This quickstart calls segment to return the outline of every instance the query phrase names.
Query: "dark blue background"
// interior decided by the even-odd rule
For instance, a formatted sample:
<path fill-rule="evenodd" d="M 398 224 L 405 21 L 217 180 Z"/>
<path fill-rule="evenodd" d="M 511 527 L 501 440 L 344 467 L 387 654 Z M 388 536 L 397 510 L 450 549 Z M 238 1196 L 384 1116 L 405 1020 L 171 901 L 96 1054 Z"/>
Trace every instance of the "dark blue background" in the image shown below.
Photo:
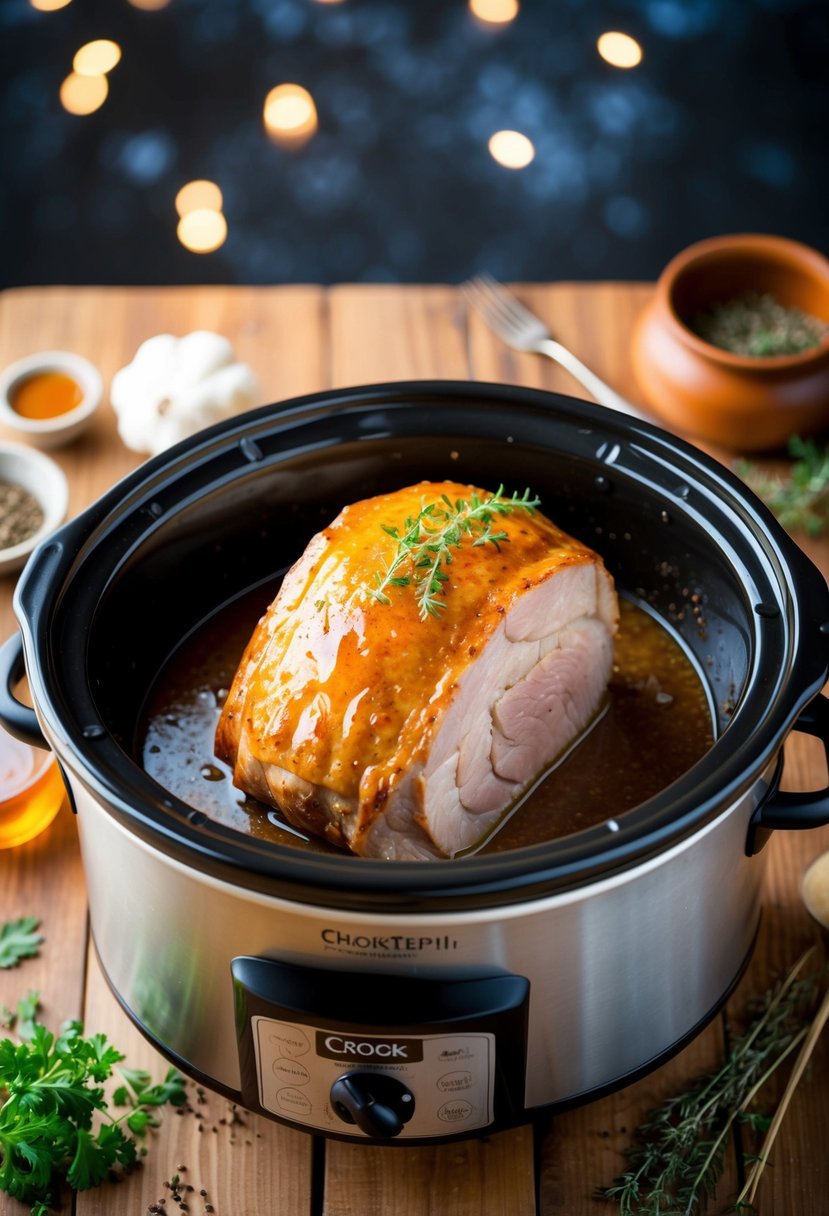
<path fill-rule="evenodd" d="M 829 5 L 791 0 L 524 0 L 519 18 L 507 27 L 484 28 L 469 15 L 465 0 L 350 0 L 331 6 L 308 0 L 176 0 L 157 13 L 140 12 L 123 0 L 77 0 L 54 14 L 37 13 L 25 0 L 0 0 L 3 156 L 0 201 L 0 284 L 221 282 L 458 281 L 480 267 L 512 280 L 652 278 L 675 252 L 696 239 L 721 232 L 767 231 L 795 237 L 829 252 L 827 146 L 829 99 Z M 72 117 L 61 108 L 57 92 L 82 42 L 111 37 L 124 49 L 105 105 L 90 117 Z M 211 177 L 223 189 L 229 239 L 211 255 L 190 254 L 176 239 L 175 193 L 185 181 Z M 272 145 L 262 129 L 262 104 L 270 88 L 285 80 L 303 83 L 316 98 L 320 131 L 303 150 L 290 152 Z M 536 160 L 523 172 L 500 168 L 486 151 L 489 134 L 502 127 L 518 128 L 536 143 Z M 630 72 L 613 69 L 598 57 L 595 38 L 609 28 L 627 31 L 644 46 L 644 63 Z"/>

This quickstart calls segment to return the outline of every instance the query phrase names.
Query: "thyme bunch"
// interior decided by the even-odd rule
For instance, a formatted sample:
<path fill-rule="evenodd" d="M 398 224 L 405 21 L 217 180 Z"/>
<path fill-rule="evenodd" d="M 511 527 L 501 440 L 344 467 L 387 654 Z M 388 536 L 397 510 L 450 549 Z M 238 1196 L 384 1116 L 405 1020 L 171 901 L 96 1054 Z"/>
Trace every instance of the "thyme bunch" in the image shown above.
<path fill-rule="evenodd" d="M 743 461 L 738 464 L 737 471 L 773 512 L 783 527 L 791 531 L 802 531 L 813 537 L 822 533 L 829 522 L 829 445 L 821 449 L 814 441 L 792 436 L 788 444 L 788 450 L 793 462 L 786 479 L 766 474 L 751 462 Z"/>
<path fill-rule="evenodd" d="M 504 498 L 502 484 L 496 492 L 483 498 L 473 493 L 469 500 L 459 499 L 454 502 L 444 493 L 437 502 L 424 504 L 416 516 L 406 518 L 403 528 L 383 524 L 382 529 L 395 543 L 395 551 L 385 571 L 374 573 L 374 587 L 368 588 L 369 594 L 385 606 L 391 603 L 387 589 L 414 586 L 422 620 L 438 616 L 445 606 L 442 594 L 449 576 L 444 569 L 453 561 L 451 550 L 460 548 L 466 538 L 474 548 L 490 544 L 497 549 L 508 537 L 505 531 L 493 531 L 494 520 L 519 508 L 532 514 L 541 500 L 531 497 L 529 489 Z"/>
<path fill-rule="evenodd" d="M 712 1196 L 722 1172 L 729 1134 L 737 1122 L 759 1132 L 768 1128 L 771 1120 L 749 1109 L 767 1080 L 809 1034 L 808 1018 L 813 1012 L 819 986 L 820 974 L 799 975 L 811 951 L 804 955 L 777 987 L 767 992 L 749 1029 L 735 1041 L 723 1067 L 701 1077 L 685 1092 L 672 1097 L 647 1117 L 637 1130 L 635 1143 L 628 1152 L 629 1168 L 600 1196 L 618 1203 L 621 1216 L 693 1216 L 706 1198 Z M 737 1210 L 749 1210 L 742 1201 Z"/>

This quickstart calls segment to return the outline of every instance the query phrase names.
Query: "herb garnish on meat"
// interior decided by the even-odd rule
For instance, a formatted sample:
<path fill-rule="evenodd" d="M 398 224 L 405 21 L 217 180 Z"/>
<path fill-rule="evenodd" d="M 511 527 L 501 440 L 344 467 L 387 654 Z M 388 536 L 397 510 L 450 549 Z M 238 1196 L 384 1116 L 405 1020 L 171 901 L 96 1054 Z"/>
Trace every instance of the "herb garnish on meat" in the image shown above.
<path fill-rule="evenodd" d="M 502 484 L 496 493 L 483 498 L 473 493 L 469 500 L 458 499 L 453 503 L 445 493 L 439 501 L 425 504 L 416 517 L 407 517 L 402 529 L 389 525 L 381 525 L 396 544 L 395 552 L 386 570 L 375 574 L 375 586 L 367 590 L 380 603 L 387 605 L 391 602 L 386 592 L 389 587 L 403 588 L 413 586 L 417 597 L 421 620 L 438 616 L 445 607 L 445 601 L 441 597 L 448 578 L 444 568 L 453 561 L 451 550 L 461 548 L 466 537 L 475 548 L 491 543 L 496 548 L 508 538 L 506 533 L 493 531 L 492 526 L 497 516 L 504 516 L 519 508 L 532 514 L 541 501 L 531 497 L 529 489 L 505 498 Z"/>

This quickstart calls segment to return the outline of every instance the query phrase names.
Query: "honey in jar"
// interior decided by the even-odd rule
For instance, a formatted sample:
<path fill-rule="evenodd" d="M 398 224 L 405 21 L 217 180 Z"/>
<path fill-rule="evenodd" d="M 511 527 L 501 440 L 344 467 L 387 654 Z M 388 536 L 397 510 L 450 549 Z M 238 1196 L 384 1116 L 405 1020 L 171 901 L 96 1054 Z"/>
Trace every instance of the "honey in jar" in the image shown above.
<path fill-rule="evenodd" d="M 10 395 L 10 402 L 14 411 L 22 417 L 31 420 L 42 421 L 64 415 L 80 405 L 83 399 L 83 389 L 72 377 L 62 372 L 52 371 L 43 371 L 26 377 L 15 386 Z"/>
<path fill-rule="evenodd" d="M 0 848 L 13 847 L 32 839 L 51 823 L 63 802 L 65 792 L 59 769 L 52 753 L 32 747 L 12 736 L 0 727 Z"/>

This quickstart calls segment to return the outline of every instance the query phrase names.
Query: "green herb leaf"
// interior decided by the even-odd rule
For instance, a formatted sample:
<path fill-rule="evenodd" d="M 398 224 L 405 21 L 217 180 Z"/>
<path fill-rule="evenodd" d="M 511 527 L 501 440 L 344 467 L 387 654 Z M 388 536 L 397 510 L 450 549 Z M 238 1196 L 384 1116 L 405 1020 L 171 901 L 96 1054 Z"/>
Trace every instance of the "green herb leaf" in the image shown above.
<path fill-rule="evenodd" d="M 693 1216 L 701 1210 L 706 1198 L 712 1195 L 721 1176 L 729 1134 L 736 1121 L 763 1123 L 747 1112 L 768 1079 L 805 1039 L 813 1016 L 823 971 L 799 978 L 808 952 L 777 987 L 766 993 L 748 1030 L 733 1042 L 729 1055 L 722 1068 L 699 1078 L 687 1091 L 672 1097 L 647 1117 L 637 1130 L 633 1146 L 628 1151 L 629 1167 L 613 1185 L 600 1191 L 601 1197 L 616 1201 L 623 1216 Z"/>
<path fill-rule="evenodd" d="M 0 927 L 0 968 L 10 968 L 16 966 L 24 958 L 36 956 L 40 945 L 44 939 L 37 931 L 40 922 L 35 916 L 20 917 L 17 921 L 5 922 Z"/>
<path fill-rule="evenodd" d="M 391 602 L 386 589 L 414 587 L 422 620 L 439 614 L 445 607 L 444 584 L 449 580 L 444 568 L 453 562 L 451 548 L 460 548 L 468 537 L 473 547 L 491 544 L 497 549 L 508 537 L 505 532 L 492 532 L 493 520 L 520 508 L 532 514 L 541 501 L 531 497 L 528 488 L 520 497 L 516 492 L 509 498 L 503 496 L 503 485 L 496 492 L 483 498 L 474 493 L 468 502 L 460 498 L 454 503 L 444 494 L 438 502 L 424 504 L 417 516 L 406 518 L 402 533 L 397 526 L 382 524 L 382 530 L 396 543 L 396 549 L 385 571 L 376 572 L 373 577 L 374 586 L 366 589 L 379 603 L 388 606 Z"/>
<path fill-rule="evenodd" d="M 100 1184 L 114 1170 L 131 1165 L 137 1157 L 136 1137 L 158 1123 L 154 1110 L 168 1102 L 179 1105 L 185 1101 L 184 1079 L 171 1068 L 162 1082 L 153 1084 L 148 1073 L 135 1069 L 123 1069 L 123 1083 L 116 1091 L 129 1108 L 117 1117 L 109 1109 L 102 1083 L 112 1075 L 123 1055 L 101 1034 L 85 1036 L 80 1021 L 67 1021 L 57 1036 L 35 1020 L 38 994 L 31 994 L 18 1005 L 17 1021 L 30 1032 L 27 1040 L 16 1042 L 5 1037 L 0 1043 L 0 1190 L 31 1205 L 34 1216 L 47 1214 L 63 1180 L 78 1192 Z"/>
<path fill-rule="evenodd" d="M 821 448 L 813 441 L 794 436 L 789 440 L 788 451 L 793 461 L 786 479 L 767 475 L 751 461 L 740 461 L 736 471 L 769 507 L 783 527 L 791 531 L 801 531 L 813 536 L 821 535 L 829 522 L 829 445 Z"/>

